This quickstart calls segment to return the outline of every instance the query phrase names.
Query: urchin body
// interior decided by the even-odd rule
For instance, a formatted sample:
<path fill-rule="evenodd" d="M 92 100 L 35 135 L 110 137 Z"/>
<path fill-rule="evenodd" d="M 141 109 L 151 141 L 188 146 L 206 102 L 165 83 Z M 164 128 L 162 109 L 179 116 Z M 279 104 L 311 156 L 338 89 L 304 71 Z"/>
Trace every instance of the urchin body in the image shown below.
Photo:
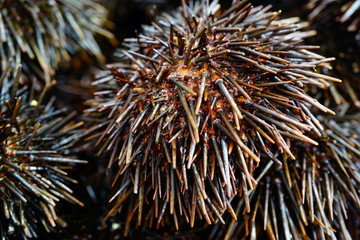
<path fill-rule="evenodd" d="M 102 72 L 95 84 L 101 91 L 97 92 L 95 99 L 89 101 L 91 108 L 86 111 L 102 123 L 92 129 L 100 132 L 89 138 L 97 138 L 97 144 L 102 146 L 97 154 L 109 153 L 109 168 L 116 163 L 119 167 L 115 181 L 120 186 L 111 200 L 117 199 L 109 215 L 121 210 L 123 203 L 129 198 L 137 200 L 130 204 L 127 220 L 128 225 L 138 209 L 137 226 L 141 223 L 144 210 L 149 227 L 157 217 L 157 226 L 163 223 L 168 208 L 177 229 L 180 221 L 187 221 L 193 227 L 196 216 L 203 218 L 210 224 L 218 219 L 223 222 L 221 213 L 227 210 L 236 218 L 229 201 L 236 195 L 245 193 L 257 184 L 251 174 L 263 157 L 269 158 L 281 165 L 281 161 L 273 154 L 278 150 L 294 159 L 290 143 L 295 140 L 317 145 L 314 140 L 306 136 L 306 132 L 313 128 L 318 132 L 322 127 L 309 110 L 311 105 L 327 112 L 332 112 L 303 91 L 306 86 L 328 87 L 327 81 L 339 81 L 333 78 L 313 72 L 311 68 L 318 66 L 328 67 L 327 63 L 331 60 L 310 52 L 313 47 L 300 45 L 302 39 L 313 32 L 299 32 L 299 25 L 294 24 L 294 19 L 276 20 L 280 12 L 267 12 L 268 8 L 255 8 L 244 2 L 238 2 L 228 11 L 219 14 L 219 6 L 215 0 L 209 5 L 204 1 L 190 6 L 184 5 L 176 12 L 162 15 L 150 26 L 144 26 L 144 33 L 137 38 L 125 40 L 125 48 L 120 52 L 121 62 L 109 66 L 109 70 Z"/>

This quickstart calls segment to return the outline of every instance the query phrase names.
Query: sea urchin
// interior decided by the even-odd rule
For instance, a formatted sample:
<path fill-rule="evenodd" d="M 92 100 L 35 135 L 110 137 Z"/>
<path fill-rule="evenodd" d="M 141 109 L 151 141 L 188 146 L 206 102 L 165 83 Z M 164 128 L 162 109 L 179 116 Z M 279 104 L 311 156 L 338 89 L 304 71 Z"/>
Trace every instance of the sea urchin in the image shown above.
<path fill-rule="evenodd" d="M 106 12 L 105 8 L 91 0 L 35 0 L 0 0 L 0 43 L 1 69 L 6 68 L 7 60 L 12 57 L 17 59 L 17 63 L 23 64 L 23 71 L 28 75 L 32 75 L 39 76 L 49 82 L 54 73 L 61 61 L 71 61 L 71 55 L 77 51 L 82 50 L 95 56 L 100 59 L 103 59 L 100 49 L 94 38 L 95 33 L 101 34 L 106 36 L 112 38 L 111 34 L 101 27 L 106 18 Z M 13 63 L 15 68 L 15 60 Z"/>
<path fill-rule="evenodd" d="M 119 168 L 113 184 L 118 186 L 111 200 L 114 204 L 108 215 L 121 211 L 124 202 L 128 201 L 127 227 L 133 217 L 137 215 L 137 225 L 141 224 L 144 214 L 148 227 L 156 219 L 158 228 L 168 217 L 167 212 L 171 213 L 176 229 L 184 219 L 194 226 L 196 216 L 205 219 L 209 224 L 218 220 L 223 221 L 221 215 L 226 209 L 237 219 L 229 202 L 234 196 L 255 188 L 256 182 L 251 174 L 263 156 L 281 164 L 274 154 L 278 149 L 294 159 L 290 144 L 292 140 L 318 144 L 305 134 L 311 129 L 320 129 L 319 123 L 309 109 L 313 106 L 325 112 L 333 112 L 303 91 L 308 86 L 326 88 L 329 81 L 340 81 L 335 78 L 316 73 L 313 68 L 326 65 L 332 58 L 325 58 L 309 51 L 315 46 L 302 45 L 302 38 L 314 35 L 313 31 L 301 32 L 302 24 L 296 24 L 297 18 L 278 20 L 279 12 L 268 12 L 269 7 L 254 7 L 246 1 L 237 2 L 225 12 L 221 12 L 218 1 L 200 1 L 182 5 L 176 12 L 162 14 L 149 26 L 143 26 L 143 33 L 136 38 L 125 39 L 124 48 L 120 52 L 121 63 L 110 64 L 108 70 L 102 72 L 93 84 L 99 89 L 94 99 L 87 102 L 91 107 L 86 111 L 98 124 L 92 130 L 94 134 L 88 139 L 95 139 L 99 156 L 109 152 L 109 168 L 117 164 Z"/>
<path fill-rule="evenodd" d="M 0 196 L 2 207 L 2 212 L 0 218 L 0 235 L 2 239 L 23 239 L 40 236 L 38 229 L 49 231 L 57 225 L 67 224 L 56 215 L 57 202 L 61 199 L 77 204 L 83 204 L 73 196 L 72 190 L 66 185 L 77 182 L 70 178 L 65 171 L 70 168 L 72 163 L 84 163 L 84 161 L 75 159 L 71 157 L 69 149 L 73 146 L 76 140 L 77 128 L 83 123 L 73 123 L 74 112 L 65 117 L 59 116 L 68 110 L 64 109 L 57 110 L 52 106 L 54 99 L 50 100 L 47 105 L 42 105 L 34 95 L 34 90 L 20 84 L 21 74 L 21 64 L 12 75 L 10 64 L 0 77 L 0 174 Z"/>

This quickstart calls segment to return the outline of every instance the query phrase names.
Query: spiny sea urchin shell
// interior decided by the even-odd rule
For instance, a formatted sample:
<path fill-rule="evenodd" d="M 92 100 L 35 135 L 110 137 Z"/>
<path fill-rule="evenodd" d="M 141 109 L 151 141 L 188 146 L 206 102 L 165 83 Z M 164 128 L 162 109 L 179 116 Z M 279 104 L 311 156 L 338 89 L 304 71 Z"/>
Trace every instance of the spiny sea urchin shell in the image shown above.
<path fill-rule="evenodd" d="M 39 75 L 48 82 L 62 60 L 70 61 L 72 54 L 80 49 L 92 54 L 102 60 L 103 57 L 93 35 L 96 33 L 111 37 L 111 34 L 101 27 L 106 18 L 106 10 L 99 4 L 91 0 L 35 0 L 0 0 L 0 46 L 1 66 L 3 70 L 6 67 L 7 61 L 10 57 L 16 58 L 18 63 L 22 63 L 24 72 L 34 75 Z M 36 62 L 30 61 L 36 58 Z"/>
<path fill-rule="evenodd" d="M 122 211 L 124 202 L 129 202 L 125 234 L 132 219 L 136 218 L 137 226 L 144 222 L 151 227 L 155 219 L 157 227 L 172 219 L 176 228 L 185 220 L 193 226 L 196 218 L 205 219 L 209 224 L 219 220 L 224 223 L 221 215 L 226 209 L 236 218 L 229 201 L 238 193 L 255 188 L 256 182 L 251 174 L 262 158 L 271 159 L 281 166 L 281 162 L 274 153 L 279 149 L 294 159 L 291 146 L 292 140 L 318 144 L 306 135 L 307 130 L 321 128 L 309 109 L 311 105 L 327 112 L 332 112 L 304 92 L 304 88 L 308 86 L 327 87 L 328 81 L 340 81 L 335 78 L 316 73 L 313 68 L 327 65 L 328 59 L 311 52 L 312 46 L 302 45 L 302 38 L 315 34 L 311 31 L 302 32 L 296 18 L 277 20 L 279 12 L 269 12 L 269 7 L 254 7 L 245 1 L 235 3 L 229 10 L 221 13 L 218 1 L 201 1 L 182 6 L 178 11 L 162 14 L 151 25 L 143 27 L 143 32 L 138 38 L 126 39 L 124 44 L 125 48 L 120 52 L 121 62 L 109 66 L 109 70 L 99 74 L 98 80 L 93 83 L 99 90 L 93 100 L 87 101 L 91 107 L 85 112 L 99 124 L 92 128 L 94 134 L 88 139 L 95 139 L 99 155 L 109 154 L 109 168 L 119 167 L 114 182 L 116 192 L 110 200 L 115 203 L 107 216 Z"/>
<path fill-rule="evenodd" d="M 10 64 L 0 77 L 1 92 L 0 97 L 0 197 L 2 206 L 0 220 L 0 235 L 2 239 L 24 239 L 39 236 L 39 229 L 50 231 L 57 225 L 64 226 L 65 222 L 57 216 L 57 204 L 60 199 L 76 204 L 83 205 L 80 201 L 75 198 L 72 191 L 69 187 L 69 183 L 76 183 L 76 181 L 70 178 L 65 171 L 70 168 L 72 163 L 84 163 L 84 161 L 75 159 L 70 155 L 69 150 L 75 142 L 77 129 L 81 124 L 72 122 L 74 112 L 65 117 L 60 116 L 65 113 L 66 109 L 56 109 L 52 106 L 54 99 L 50 100 L 46 105 L 42 105 L 34 96 L 34 90 L 19 84 L 21 76 L 21 65 L 12 73 Z"/>
<path fill-rule="evenodd" d="M 322 132 L 322 138 L 318 140 L 320 146 L 312 146 L 301 143 L 298 144 L 295 153 L 298 161 L 291 161 L 284 159 L 284 165 L 275 169 L 272 162 L 255 174 L 258 185 L 254 191 L 245 193 L 244 197 L 234 207 L 238 216 L 244 215 L 243 220 L 233 221 L 226 226 L 214 227 L 212 239 L 241 239 L 245 236 L 256 238 L 267 233 L 269 239 L 324 239 L 328 237 L 335 239 L 351 239 L 359 234 L 359 220 L 360 204 L 358 186 L 360 182 L 360 134 L 359 130 L 360 124 L 358 115 L 354 115 L 335 120 L 322 120 L 326 130 Z"/>

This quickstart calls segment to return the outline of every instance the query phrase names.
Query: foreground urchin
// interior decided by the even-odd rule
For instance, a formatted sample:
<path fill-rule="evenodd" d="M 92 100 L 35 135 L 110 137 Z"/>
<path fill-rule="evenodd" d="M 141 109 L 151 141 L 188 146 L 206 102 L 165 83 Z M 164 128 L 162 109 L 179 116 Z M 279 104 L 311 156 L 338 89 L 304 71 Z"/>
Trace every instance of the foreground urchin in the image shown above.
<path fill-rule="evenodd" d="M 316 145 L 318 143 L 305 135 L 308 130 L 322 128 L 309 109 L 315 107 L 325 112 L 332 112 L 303 91 L 308 86 L 327 88 L 328 82 L 340 80 L 314 72 L 313 68 L 326 65 L 332 58 L 325 58 L 309 51 L 315 47 L 303 45 L 301 40 L 314 32 L 302 32 L 296 18 L 277 20 L 279 12 L 268 12 L 270 8 L 254 7 L 244 1 L 235 3 L 229 10 L 222 12 L 217 2 L 200 1 L 180 7 L 177 11 L 159 16 L 150 26 L 143 26 L 143 33 L 136 38 L 125 40 L 125 48 L 120 52 L 121 62 L 109 66 L 109 70 L 101 72 L 94 84 L 99 90 L 94 99 L 87 101 L 91 107 L 85 112 L 97 123 L 88 139 L 93 139 L 99 147 L 97 155 L 109 154 L 109 168 L 119 167 L 113 184 L 117 186 L 111 199 L 115 203 L 108 216 L 122 210 L 125 202 L 128 206 L 127 225 L 135 218 L 139 226 L 144 219 L 149 227 L 156 218 L 157 227 L 165 223 L 171 214 L 176 228 L 185 220 L 193 227 L 196 216 L 210 224 L 218 219 L 223 222 L 221 215 L 225 210 L 234 213 L 229 202 L 236 195 L 254 188 L 256 183 L 251 174 L 264 156 L 281 165 L 274 153 L 278 150 L 295 159 L 290 146 L 294 140 Z"/>
<path fill-rule="evenodd" d="M 41 104 L 34 96 L 34 90 L 20 84 L 21 72 L 21 67 L 18 67 L 16 73 L 10 70 L 9 65 L 6 71 L 2 74 L 0 83 L 1 89 L 0 102 L 0 197 L 2 206 L 0 220 L 0 235 L 2 239 L 23 239 L 41 237 L 42 233 L 54 230 L 56 226 L 65 226 L 66 224 L 57 214 L 58 203 L 61 199 L 75 204 L 84 205 L 75 198 L 69 184 L 77 182 L 67 175 L 66 170 L 71 168 L 74 163 L 84 163 L 84 161 L 78 160 L 71 156 L 71 149 L 75 142 L 78 132 L 77 128 L 82 124 L 73 122 L 74 112 L 65 117 L 60 116 L 67 111 L 63 109 L 56 110 L 53 106 L 54 98 L 45 105 Z"/>
<path fill-rule="evenodd" d="M 101 27 L 106 20 L 106 11 L 104 7 L 97 3 L 91 0 L 83 0 L 79 1 L 73 0 L 0 0 L 0 36 L 1 42 L 0 46 L 1 64 L 2 70 L 6 65 L 9 57 L 16 58 L 18 62 L 22 63 L 24 72 L 28 74 L 39 76 L 49 82 L 61 61 L 71 61 L 71 55 L 80 50 L 93 55 L 100 59 L 103 59 L 100 49 L 94 38 L 94 34 L 101 34 L 111 38 L 113 36 Z"/>

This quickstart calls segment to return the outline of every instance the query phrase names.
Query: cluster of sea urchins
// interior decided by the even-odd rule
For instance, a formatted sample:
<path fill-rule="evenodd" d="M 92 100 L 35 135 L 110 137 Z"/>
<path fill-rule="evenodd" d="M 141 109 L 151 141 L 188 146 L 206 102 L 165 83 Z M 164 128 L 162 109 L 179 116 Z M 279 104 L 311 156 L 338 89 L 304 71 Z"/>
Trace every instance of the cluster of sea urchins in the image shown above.
<path fill-rule="evenodd" d="M 94 84 L 99 90 L 88 104 L 92 106 L 86 111 L 98 124 L 92 128 L 93 135 L 89 136 L 98 145 L 98 155 L 107 154 L 109 160 L 108 167 L 114 170 L 114 193 L 110 200 L 113 205 L 107 217 L 126 210 L 125 236 L 132 221 L 138 226 L 142 223 L 149 227 L 154 226 L 159 227 L 170 221 L 177 230 L 182 222 L 188 222 L 192 228 L 196 219 L 204 219 L 209 224 L 219 221 L 224 224 L 222 214 L 228 210 L 234 219 L 240 218 L 230 204 L 235 195 L 247 195 L 258 184 L 252 173 L 260 163 L 263 167 L 269 160 L 279 165 L 296 159 L 298 152 L 296 145 L 300 142 L 312 145 L 319 145 L 311 137 L 310 131 L 320 132 L 322 126 L 312 113 L 313 108 L 329 113 L 333 112 L 304 92 L 309 87 L 325 88 L 329 86 L 328 81 L 340 81 L 313 71 L 315 67 L 329 67 L 327 63 L 332 60 L 311 52 L 314 47 L 302 44 L 303 38 L 313 35 L 313 31 L 301 32 L 302 25 L 294 18 L 278 20 L 279 12 L 269 12 L 269 7 L 254 7 L 245 1 L 237 2 L 228 10 L 221 12 L 217 1 L 200 1 L 188 5 L 184 4 L 177 11 L 162 14 L 149 26 L 144 26 L 143 31 L 137 38 L 125 39 L 120 62 L 109 65 L 109 69 L 100 73 Z"/>
<path fill-rule="evenodd" d="M 94 34 L 101 34 L 111 38 L 111 34 L 102 28 L 102 26 L 106 18 L 106 9 L 102 6 L 92 0 L 35 0 L 0 0 L 0 37 L 1 41 L 0 46 L 1 68 L 3 71 L 10 57 L 17 59 L 13 63 L 14 68 L 17 62 L 23 64 L 23 70 L 31 79 L 36 76 L 46 80 L 49 83 L 60 63 L 69 62 L 72 55 L 80 50 L 84 51 L 93 55 L 102 60 L 103 58 L 101 51 L 94 38 Z"/>
<path fill-rule="evenodd" d="M 55 99 L 52 99 L 45 105 L 38 101 L 33 88 L 21 85 L 21 64 L 13 71 L 9 64 L 0 77 L 0 165 L 0 197 L 1 201 L 0 230 L 1 239 L 24 239 L 42 236 L 39 232 L 50 231 L 57 226 L 63 226 L 67 224 L 57 215 L 57 203 L 61 200 L 65 200 L 71 203 L 82 205 L 82 203 L 74 197 L 68 185 L 77 182 L 66 175 L 66 171 L 75 163 L 84 163 L 84 161 L 76 159 L 69 155 L 69 151 L 76 141 L 79 127 L 83 123 L 76 123 L 72 120 L 74 113 L 63 116 L 68 109 L 55 109 L 52 105 Z"/>

